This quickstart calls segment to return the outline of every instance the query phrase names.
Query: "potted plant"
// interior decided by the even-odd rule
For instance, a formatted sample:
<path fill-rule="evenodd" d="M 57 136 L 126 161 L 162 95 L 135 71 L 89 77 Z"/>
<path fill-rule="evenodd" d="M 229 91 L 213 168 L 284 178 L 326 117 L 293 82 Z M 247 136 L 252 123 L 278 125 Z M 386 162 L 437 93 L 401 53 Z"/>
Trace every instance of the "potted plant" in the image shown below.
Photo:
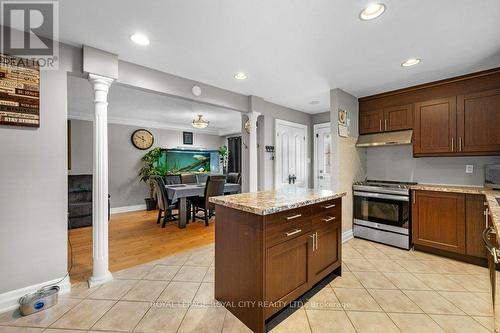
<path fill-rule="evenodd" d="M 223 170 L 223 174 L 227 174 L 228 161 L 229 153 L 228 147 L 226 145 L 222 145 L 224 146 L 219 147 L 218 151 L 219 155 L 220 162 L 222 165 Z"/>
<path fill-rule="evenodd" d="M 156 209 L 156 201 L 153 181 L 152 176 L 157 176 L 155 175 L 164 176 L 166 173 L 166 166 L 160 165 L 160 160 L 162 152 L 160 147 L 156 147 L 145 154 L 141 159 L 143 165 L 139 171 L 139 175 L 140 181 L 144 182 L 149 184 L 150 190 L 150 197 L 145 199 L 146 203 L 146 207 L 148 211 Z"/>

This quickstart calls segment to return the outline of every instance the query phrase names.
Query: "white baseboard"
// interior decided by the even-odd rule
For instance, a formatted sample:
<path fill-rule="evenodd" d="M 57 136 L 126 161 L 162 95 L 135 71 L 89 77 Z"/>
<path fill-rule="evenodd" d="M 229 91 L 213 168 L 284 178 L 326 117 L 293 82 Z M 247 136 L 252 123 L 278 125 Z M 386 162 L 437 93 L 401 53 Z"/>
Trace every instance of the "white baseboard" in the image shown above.
<path fill-rule="evenodd" d="M 32 293 L 36 291 L 45 286 L 52 285 L 58 285 L 60 288 L 60 293 L 68 293 L 71 289 L 71 285 L 69 276 L 68 274 L 61 282 L 61 278 L 56 279 L 14 290 L 1 294 L 0 295 L 0 313 L 8 311 L 13 310 L 19 307 L 19 299 L 23 296 L 27 294 Z"/>
<path fill-rule="evenodd" d="M 342 243 L 346 242 L 351 239 L 353 238 L 353 230 L 351 229 L 349 230 L 347 230 L 342 233 Z"/>
<path fill-rule="evenodd" d="M 119 207 L 112 208 L 110 209 L 110 213 L 113 214 L 120 213 L 137 211 L 146 210 L 146 206 L 145 204 L 141 204 L 139 205 L 135 205 Z"/>

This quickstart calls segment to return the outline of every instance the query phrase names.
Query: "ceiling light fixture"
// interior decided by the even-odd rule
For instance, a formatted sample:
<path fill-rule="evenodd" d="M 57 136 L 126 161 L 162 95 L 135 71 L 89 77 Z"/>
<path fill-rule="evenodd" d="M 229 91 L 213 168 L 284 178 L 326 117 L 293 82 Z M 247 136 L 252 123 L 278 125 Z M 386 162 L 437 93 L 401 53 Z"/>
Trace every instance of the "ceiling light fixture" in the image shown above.
<path fill-rule="evenodd" d="M 192 127 L 199 129 L 203 129 L 208 127 L 209 125 L 209 121 L 205 120 L 201 114 L 198 114 L 198 118 L 193 120 L 192 123 Z"/>
<path fill-rule="evenodd" d="M 237 72 L 234 76 L 235 79 L 240 80 L 244 80 L 248 78 L 246 74 L 243 72 Z"/>
<path fill-rule="evenodd" d="M 138 33 L 135 33 L 130 36 L 131 41 L 132 41 L 137 44 L 142 46 L 146 46 L 150 44 L 150 41 L 146 35 Z"/>
<path fill-rule="evenodd" d="M 415 58 L 411 58 L 401 63 L 401 66 L 404 67 L 408 67 L 416 65 L 420 63 L 421 61 L 421 59 Z"/>
<path fill-rule="evenodd" d="M 360 15 L 359 16 L 361 20 L 372 20 L 380 16 L 385 10 L 385 5 L 381 3 L 373 3 L 361 11 Z"/>

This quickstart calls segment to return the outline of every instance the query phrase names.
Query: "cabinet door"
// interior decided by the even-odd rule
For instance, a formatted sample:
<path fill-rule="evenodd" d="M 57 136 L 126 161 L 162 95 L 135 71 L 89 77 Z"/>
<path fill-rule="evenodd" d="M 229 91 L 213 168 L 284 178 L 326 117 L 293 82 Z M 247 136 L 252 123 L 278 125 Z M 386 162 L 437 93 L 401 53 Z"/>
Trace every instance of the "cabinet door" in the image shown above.
<path fill-rule="evenodd" d="M 311 264 L 311 276 L 312 284 L 317 283 L 327 275 L 340 266 L 341 256 L 341 223 L 337 222 L 312 231 L 316 234 L 315 247 L 312 251 Z"/>
<path fill-rule="evenodd" d="M 457 253 L 465 254 L 466 241 L 465 236 L 465 194 L 428 191 L 415 191 L 413 207 L 412 228 L 412 235 L 413 243 Z"/>
<path fill-rule="evenodd" d="M 452 153 L 456 151 L 456 97 L 450 98 L 428 101 L 415 104 L 414 143 L 413 149 L 415 155 L 424 154 Z"/>
<path fill-rule="evenodd" d="M 385 108 L 384 111 L 384 131 L 390 131 L 412 129 L 413 125 L 413 109 L 411 104 L 407 105 Z"/>
<path fill-rule="evenodd" d="M 377 109 L 379 110 L 361 111 L 359 115 L 359 130 L 360 134 L 365 134 L 381 132 L 383 131 L 383 121 L 384 113 L 383 109 Z"/>
<path fill-rule="evenodd" d="M 487 254 L 482 238 L 482 233 L 486 227 L 486 218 L 485 213 L 486 207 L 484 204 L 486 200 L 483 195 L 466 195 L 466 254 L 469 255 L 479 257 L 486 258 Z"/>
<path fill-rule="evenodd" d="M 478 93 L 458 96 L 457 114 L 458 148 L 458 152 L 495 152 L 500 153 L 500 89 L 497 89 Z"/>
<path fill-rule="evenodd" d="M 265 300 L 268 302 L 274 302 L 275 306 L 270 306 L 265 308 L 266 318 L 275 313 L 285 306 L 287 302 L 293 301 L 307 291 L 310 286 L 310 272 L 309 268 L 310 252 L 312 249 L 312 237 L 307 234 L 271 247 L 266 250 L 265 283 Z"/>

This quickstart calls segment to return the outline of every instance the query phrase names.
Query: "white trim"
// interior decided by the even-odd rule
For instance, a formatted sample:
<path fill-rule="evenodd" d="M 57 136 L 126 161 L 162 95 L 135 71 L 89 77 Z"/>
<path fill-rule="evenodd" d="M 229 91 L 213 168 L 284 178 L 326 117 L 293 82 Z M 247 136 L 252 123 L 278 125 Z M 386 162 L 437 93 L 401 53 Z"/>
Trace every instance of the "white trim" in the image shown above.
<path fill-rule="evenodd" d="M 129 212 L 146 210 L 146 204 L 141 204 L 137 205 L 132 205 L 128 206 L 116 207 L 110 209 L 110 213 L 113 214 Z"/>
<path fill-rule="evenodd" d="M 56 279 L 37 284 L 14 290 L 0 294 L 0 313 L 16 309 L 19 307 L 19 299 L 23 296 L 27 294 L 32 293 L 36 291 L 45 286 L 57 284 L 60 288 L 59 294 L 70 292 L 71 286 L 69 275 L 62 278 L 63 277 Z M 60 281 L 60 283 L 56 283 Z"/>
<path fill-rule="evenodd" d="M 305 189 L 309 188 L 309 171 L 311 163 L 310 162 L 310 156 L 308 156 L 309 141 L 308 134 L 308 125 L 303 124 L 301 123 L 297 123 L 276 118 L 274 124 L 274 143 L 275 147 L 277 146 L 276 142 L 277 132 L 277 125 L 282 125 L 289 126 L 302 129 L 305 129 L 305 157 L 306 161 L 305 166 Z M 278 176 L 277 163 L 273 163 L 274 165 L 274 189 L 278 189 Z M 278 156 L 277 151 L 275 151 L 275 156 Z M 309 159 L 309 164 L 308 162 Z"/>
<path fill-rule="evenodd" d="M 351 239 L 353 239 L 353 229 L 351 229 L 344 231 L 342 234 L 342 243 L 344 243 L 350 240 Z"/>
<path fill-rule="evenodd" d="M 212 134 L 213 135 L 223 136 L 236 133 L 241 133 L 241 128 L 235 129 L 237 128 L 232 129 L 228 128 L 222 129 L 216 129 L 212 128 L 200 129 L 193 128 L 191 125 L 187 125 L 175 123 L 171 123 L 167 124 L 162 122 L 158 122 L 146 120 L 136 119 L 117 117 L 108 117 L 108 123 L 115 124 L 132 126 L 148 128 L 161 129 L 180 131 L 188 131 L 196 133 Z M 89 121 L 95 121 L 92 115 L 85 113 L 69 110 L 67 117 L 69 119 Z"/>
<path fill-rule="evenodd" d="M 324 123 L 314 124 L 313 127 L 313 161 L 314 161 L 313 166 L 313 183 L 314 189 L 317 189 L 318 185 L 318 176 L 317 172 L 318 158 L 318 141 L 316 135 L 318 130 L 322 128 L 330 128 L 330 134 L 331 132 L 331 124 L 330 122 L 326 122 Z"/>

